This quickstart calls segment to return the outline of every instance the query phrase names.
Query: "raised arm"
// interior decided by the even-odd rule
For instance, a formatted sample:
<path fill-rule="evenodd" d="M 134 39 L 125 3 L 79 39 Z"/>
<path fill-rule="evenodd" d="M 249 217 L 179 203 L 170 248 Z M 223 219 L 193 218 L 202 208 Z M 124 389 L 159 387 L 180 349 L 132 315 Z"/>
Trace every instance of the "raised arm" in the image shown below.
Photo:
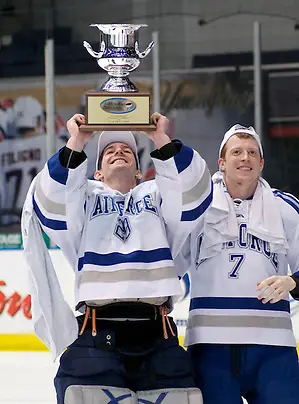
<path fill-rule="evenodd" d="M 174 258 L 179 252 L 188 236 L 197 225 L 211 203 L 212 199 L 212 185 L 210 173 L 205 162 L 195 150 L 186 146 L 178 140 L 172 141 L 166 134 L 168 122 L 167 118 L 159 114 L 155 114 L 154 119 L 157 129 L 150 137 L 158 149 L 151 153 L 155 167 L 156 173 L 156 182 L 161 198 L 161 210 L 165 223 Z"/>
<path fill-rule="evenodd" d="M 85 122 L 84 115 L 76 114 L 68 121 L 67 126 L 71 136 L 66 146 L 49 159 L 39 176 L 37 178 L 33 201 L 34 210 L 44 230 L 48 235 L 63 251 L 72 266 L 74 267 L 78 251 L 84 220 L 85 213 L 84 208 L 85 204 L 87 181 L 86 170 L 87 172 L 87 160 L 83 148 L 92 136 L 91 134 L 80 132 L 79 126 Z"/>

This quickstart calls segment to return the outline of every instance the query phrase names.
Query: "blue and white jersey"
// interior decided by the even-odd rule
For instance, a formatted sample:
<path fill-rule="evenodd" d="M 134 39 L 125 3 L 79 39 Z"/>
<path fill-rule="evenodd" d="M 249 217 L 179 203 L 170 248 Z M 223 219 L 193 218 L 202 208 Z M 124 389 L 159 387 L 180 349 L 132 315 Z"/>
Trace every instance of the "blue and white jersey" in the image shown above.
<path fill-rule="evenodd" d="M 185 345 L 191 345 L 199 343 L 234 344 L 258 344 L 288 346 L 296 346 L 290 315 L 290 307 L 289 300 L 285 299 L 274 304 L 268 303 L 264 304 L 256 297 L 261 293 L 256 290 L 258 283 L 268 277 L 276 275 L 288 275 L 289 268 L 292 274 L 299 275 L 299 201 L 293 196 L 277 190 L 273 190 L 274 198 L 273 202 L 278 204 L 289 248 L 287 255 L 270 252 L 269 243 L 254 236 L 247 231 L 250 210 L 252 201 L 244 200 L 234 206 L 238 224 L 239 232 L 237 240 L 223 243 L 221 252 L 213 257 L 203 260 L 200 252 L 202 241 L 204 237 L 204 228 L 201 224 L 191 235 L 183 250 L 183 254 L 179 257 L 181 265 L 190 265 L 191 291 L 190 311 L 186 334 Z"/>
<path fill-rule="evenodd" d="M 60 164 L 58 152 L 48 161 L 38 178 L 34 195 L 34 209 L 44 230 L 62 250 L 76 274 L 75 296 L 76 304 L 83 301 L 95 301 L 99 304 L 105 304 L 117 300 L 129 300 L 136 299 L 158 303 L 164 302 L 168 297 L 181 295 L 181 288 L 176 269 L 173 261 L 187 238 L 211 203 L 212 197 L 212 185 L 210 175 L 205 162 L 195 150 L 182 145 L 181 149 L 174 157 L 164 161 L 152 158 L 156 171 L 156 180 L 141 183 L 125 195 L 112 189 L 101 182 L 86 180 L 87 160 L 74 169 L 67 169 Z"/>

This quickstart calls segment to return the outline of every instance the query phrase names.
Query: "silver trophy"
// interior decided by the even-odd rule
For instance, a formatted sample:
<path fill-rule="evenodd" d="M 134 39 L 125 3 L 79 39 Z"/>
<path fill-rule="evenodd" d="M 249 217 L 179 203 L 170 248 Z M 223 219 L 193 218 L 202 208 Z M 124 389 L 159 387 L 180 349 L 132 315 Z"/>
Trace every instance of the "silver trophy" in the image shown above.
<path fill-rule="evenodd" d="M 100 52 L 95 52 L 87 41 L 82 42 L 84 46 L 91 55 L 97 59 L 98 65 L 108 73 L 110 77 L 101 87 L 101 91 L 118 92 L 137 92 L 138 90 L 134 84 L 128 78 L 130 72 L 134 71 L 140 64 L 140 60 L 146 57 L 149 53 L 154 45 L 152 40 L 144 52 L 139 52 L 138 33 L 139 28 L 148 26 L 145 24 L 138 25 L 132 24 L 91 24 L 92 27 L 97 27 L 100 31 Z"/>
<path fill-rule="evenodd" d="M 107 72 L 110 77 L 101 87 L 99 91 L 95 92 L 90 92 L 86 94 L 86 108 L 85 115 L 88 123 L 81 128 L 88 131 L 95 130 L 154 130 L 155 126 L 150 124 L 150 93 L 141 93 L 128 77 L 130 73 L 136 69 L 140 64 L 140 60 L 146 57 L 154 45 L 152 41 L 142 53 L 139 49 L 138 36 L 139 28 L 148 26 L 144 24 L 137 25 L 133 24 L 92 24 L 91 27 L 97 27 L 100 31 L 100 37 L 99 52 L 94 51 L 89 43 L 84 40 L 83 44 L 91 56 L 97 59 L 98 65 Z"/>

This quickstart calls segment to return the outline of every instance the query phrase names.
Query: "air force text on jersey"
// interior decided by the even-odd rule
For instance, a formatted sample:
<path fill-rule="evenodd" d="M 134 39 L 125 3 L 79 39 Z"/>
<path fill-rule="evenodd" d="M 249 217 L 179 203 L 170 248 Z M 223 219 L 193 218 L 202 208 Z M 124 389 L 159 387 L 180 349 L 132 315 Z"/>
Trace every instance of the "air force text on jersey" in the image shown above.
<path fill-rule="evenodd" d="M 90 220 L 100 215 L 107 215 L 115 213 L 118 213 L 119 216 L 123 216 L 124 214 L 133 215 L 138 215 L 145 212 L 153 213 L 157 215 L 158 211 L 153 201 L 154 200 L 153 196 L 149 193 L 140 199 L 135 201 L 132 195 L 130 197 L 125 207 L 125 201 L 123 197 L 117 197 L 109 195 L 103 195 L 101 194 L 96 196 L 94 206 L 91 213 Z"/>
<path fill-rule="evenodd" d="M 152 194 L 148 193 L 141 198 L 142 199 L 135 200 L 132 194 L 127 200 L 123 196 L 107 195 L 100 194 L 96 196 L 93 208 L 90 215 L 90 220 L 101 215 L 106 215 L 117 214 L 118 216 L 113 233 L 117 237 L 125 243 L 128 240 L 132 233 L 132 227 L 128 216 L 134 216 L 139 215 L 144 212 L 152 213 L 158 215 L 157 207 L 154 204 L 154 198 Z"/>
<path fill-rule="evenodd" d="M 244 250 L 248 249 L 256 252 L 261 254 L 269 259 L 274 268 L 277 273 L 278 271 L 278 257 L 277 253 L 271 252 L 270 247 L 268 242 L 260 239 L 252 234 L 248 233 L 246 223 L 239 223 L 238 228 L 239 228 L 238 235 L 238 239 L 235 241 L 229 241 L 222 244 L 222 249 L 233 250 L 237 247 Z M 201 234 L 198 238 L 198 250 L 197 257 L 199 257 L 200 251 L 201 246 L 203 238 Z M 230 274 L 230 278 L 237 278 L 239 273 L 234 271 Z M 205 259 L 201 260 L 197 259 L 196 263 L 197 267 L 206 260 Z"/>

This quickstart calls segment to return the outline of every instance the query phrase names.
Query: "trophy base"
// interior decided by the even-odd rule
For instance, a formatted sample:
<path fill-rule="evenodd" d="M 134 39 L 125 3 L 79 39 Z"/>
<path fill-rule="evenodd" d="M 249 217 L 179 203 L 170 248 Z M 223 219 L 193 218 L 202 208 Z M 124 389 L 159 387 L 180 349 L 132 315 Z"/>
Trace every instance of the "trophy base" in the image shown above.
<path fill-rule="evenodd" d="M 132 93 L 122 92 L 112 93 L 114 92 L 105 92 L 90 92 L 86 93 L 86 99 L 85 112 L 86 124 L 80 127 L 81 130 L 90 132 L 95 131 L 115 131 L 119 130 L 124 131 L 128 130 L 137 131 L 153 131 L 157 128 L 151 123 L 150 116 L 150 94 L 141 92 Z"/>
<path fill-rule="evenodd" d="M 134 125 L 130 124 L 123 125 L 115 124 L 117 125 L 110 124 L 112 125 L 95 125 L 89 124 L 91 125 L 82 125 L 80 126 L 80 130 L 84 132 L 106 131 L 154 131 L 156 130 L 156 126 L 152 124 L 138 124 Z"/>

